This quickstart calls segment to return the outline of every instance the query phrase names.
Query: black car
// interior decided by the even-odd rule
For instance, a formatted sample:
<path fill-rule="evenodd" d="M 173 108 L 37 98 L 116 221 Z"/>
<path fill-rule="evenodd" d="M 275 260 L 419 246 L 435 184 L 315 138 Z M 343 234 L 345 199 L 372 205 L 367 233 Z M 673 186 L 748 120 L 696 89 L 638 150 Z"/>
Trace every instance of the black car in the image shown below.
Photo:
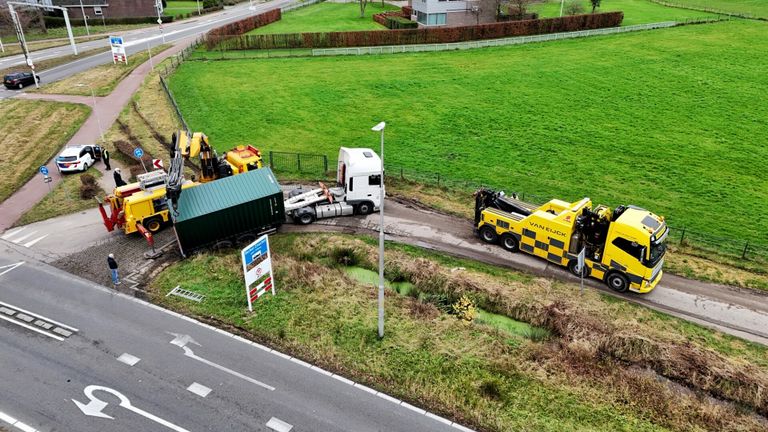
<path fill-rule="evenodd" d="M 16 73 L 5 75 L 3 82 L 5 86 L 9 89 L 16 88 L 21 89 L 27 85 L 31 85 L 35 84 L 34 77 L 33 73 L 25 72 L 20 72 Z M 41 77 L 37 76 L 37 82 L 40 83 L 40 78 Z"/>

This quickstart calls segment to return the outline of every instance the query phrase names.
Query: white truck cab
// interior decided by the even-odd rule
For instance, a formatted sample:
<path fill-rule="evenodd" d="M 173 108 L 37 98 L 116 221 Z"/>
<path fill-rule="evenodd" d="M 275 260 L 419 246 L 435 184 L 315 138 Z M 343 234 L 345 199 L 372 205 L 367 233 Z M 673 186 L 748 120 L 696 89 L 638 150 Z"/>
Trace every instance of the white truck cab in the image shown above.
<path fill-rule="evenodd" d="M 286 213 L 298 224 L 308 224 L 318 219 L 356 214 L 366 215 L 379 210 L 382 198 L 381 171 L 381 159 L 373 150 L 365 148 L 349 148 L 341 147 L 339 152 L 337 172 L 337 187 L 328 188 L 321 183 L 320 188 L 307 191 L 300 188 L 292 190 L 284 204 Z"/>

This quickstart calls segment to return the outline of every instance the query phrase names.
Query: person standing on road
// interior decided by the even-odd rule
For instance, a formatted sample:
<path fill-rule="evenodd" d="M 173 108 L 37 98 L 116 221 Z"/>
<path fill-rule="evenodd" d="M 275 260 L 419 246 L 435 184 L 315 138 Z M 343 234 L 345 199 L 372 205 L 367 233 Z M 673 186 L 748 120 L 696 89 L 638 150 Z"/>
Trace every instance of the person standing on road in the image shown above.
<path fill-rule="evenodd" d="M 111 272 L 112 281 L 115 286 L 120 284 L 118 273 L 118 265 L 115 259 L 113 254 L 110 253 L 108 256 L 107 261 L 109 268 Z"/>
<path fill-rule="evenodd" d="M 107 171 L 111 170 L 110 161 L 110 157 L 109 153 L 107 149 L 104 149 L 102 153 L 102 157 Z"/>
<path fill-rule="evenodd" d="M 122 186 L 126 185 L 126 182 L 122 179 L 121 174 L 120 168 L 116 168 L 113 174 L 116 187 L 116 188 Z"/>

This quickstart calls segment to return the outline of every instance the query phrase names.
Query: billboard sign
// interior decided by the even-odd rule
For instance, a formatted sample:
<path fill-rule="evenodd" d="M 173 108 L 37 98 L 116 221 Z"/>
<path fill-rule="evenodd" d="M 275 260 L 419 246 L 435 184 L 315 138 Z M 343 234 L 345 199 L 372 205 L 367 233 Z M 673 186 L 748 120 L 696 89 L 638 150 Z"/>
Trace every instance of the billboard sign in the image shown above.
<path fill-rule="evenodd" d="M 245 285 L 249 311 L 253 311 L 252 304 L 260 297 L 266 293 L 271 291 L 272 295 L 275 295 L 275 291 L 268 237 L 264 235 L 240 251 L 243 265 Z"/>

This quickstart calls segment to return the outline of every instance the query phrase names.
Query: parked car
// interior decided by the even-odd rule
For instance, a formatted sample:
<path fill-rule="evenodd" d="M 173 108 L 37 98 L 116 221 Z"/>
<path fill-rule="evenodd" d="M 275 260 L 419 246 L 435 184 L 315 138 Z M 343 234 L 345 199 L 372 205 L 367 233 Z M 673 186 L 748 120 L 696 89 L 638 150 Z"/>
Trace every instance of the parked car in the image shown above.
<path fill-rule="evenodd" d="M 97 161 L 101 159 L 102 149 L 99 145 L 79 145 L 77 146 L 67 146 L 59 155 L 56 159 L 56 165 L 59 172 L 85 171 Z"/>
<path fill-rule="evenodd" d="M 32 85 L 36 82 L 33 74 L 28 72 L 18 72 L 16 73 L 12 73 L 4 76 L 3 82 L 6 88 L 11 89 L 15 88 L 20 89 L 27 85 Z M 40 80 L 39 74 L 37 77 L 37 81 L 39 84 Z"/>

